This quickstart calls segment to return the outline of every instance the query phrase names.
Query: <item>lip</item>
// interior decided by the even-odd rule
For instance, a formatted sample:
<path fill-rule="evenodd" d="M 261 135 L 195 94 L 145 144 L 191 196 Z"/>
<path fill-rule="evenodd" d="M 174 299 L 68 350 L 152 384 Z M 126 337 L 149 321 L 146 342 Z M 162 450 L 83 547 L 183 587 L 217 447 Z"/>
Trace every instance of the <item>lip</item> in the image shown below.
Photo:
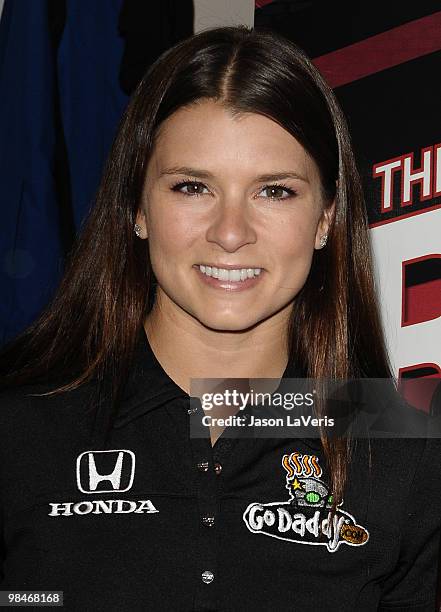
<path fill-rule="evenodd" d="M 199 264 L 194 264 L 193 268 L 194 267 L 198 268 L 200 265 L 204 265 L 204 266 L 220 268 L 231 270 L 236 269 L 255 269 L 260 268 L 263 272 L 264 268 L 263 267 L 256 265 L 242 265 L 221 264 L 209 263 L 201 263 Z"/>

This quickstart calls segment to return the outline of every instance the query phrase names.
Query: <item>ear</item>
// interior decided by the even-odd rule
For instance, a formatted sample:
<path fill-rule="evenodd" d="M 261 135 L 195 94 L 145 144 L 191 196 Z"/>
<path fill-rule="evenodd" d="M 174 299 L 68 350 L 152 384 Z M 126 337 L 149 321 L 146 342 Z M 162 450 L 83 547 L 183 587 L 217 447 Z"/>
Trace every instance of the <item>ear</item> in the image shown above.
<path fill-rule="evenodd" d="M 318 224 L 315 239 L 315 249 L 319 249 L 323 248 L 320 244 L 321 237 L 328 235 L 334 218 L 335 212 L 335 198 L 331 205 L 325 208 L 322 213 Z"/>
<path fill-rule="evenodd" d="M 138 209 L 135 223 L 141 227 L 141 234 L 139 238 L 144 239 L 148 238 L 148 235 L 146 222 L 145 213 L 142 209 Z"/>

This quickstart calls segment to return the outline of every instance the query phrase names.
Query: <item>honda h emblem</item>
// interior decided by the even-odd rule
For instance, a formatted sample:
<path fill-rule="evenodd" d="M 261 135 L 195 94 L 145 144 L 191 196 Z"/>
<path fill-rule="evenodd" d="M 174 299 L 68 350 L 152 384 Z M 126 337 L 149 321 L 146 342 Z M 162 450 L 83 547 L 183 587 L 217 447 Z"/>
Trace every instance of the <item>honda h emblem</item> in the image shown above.
<path fill-rule="evenodd" d="M 86 451 L 80 454 L 77 459 L 76 469 L 77 485 L 81 492 L 89 494 L 93 493 L 124 492 L 130 489 L 133 483 L 135 468 L 135 456 L 133 452 L 129 450 L 121 449 L 119 450 L 91 451 Z"/>

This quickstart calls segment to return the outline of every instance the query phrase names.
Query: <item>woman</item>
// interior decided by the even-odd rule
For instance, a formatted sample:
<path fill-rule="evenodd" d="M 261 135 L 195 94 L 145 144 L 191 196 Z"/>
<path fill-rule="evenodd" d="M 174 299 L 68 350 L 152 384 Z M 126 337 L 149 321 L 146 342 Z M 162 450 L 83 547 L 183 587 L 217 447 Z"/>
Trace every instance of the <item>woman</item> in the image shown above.
<path fill-rule="evenodd" d="M 112 149 L 97 198 L 55 298 L 38 320 L 1 354 L 4 378 L 0 412 L 3 531 L 3 589 L 64 590 L 64 606 L 73 610 L 340 610 L 433 610 L 441 510 L 437 440 L 351 440 L 350 436 L 331 436 L 323 426 L 318 435 L 301 438 L 231 435 L 232 428 L 213 425 L 206 436 L 190 435 L 191 419 L 202 411 L 189 402 L 190 379 L 391 378 L 374 292 L 365 208 L 345 122 L 331 90 L 299 49 L 274 33 L 238 27 L 207 30 L 170 49 L 153 65 L 132 98 Z M 223 404 L 224 415 L 238 412 Z"/>

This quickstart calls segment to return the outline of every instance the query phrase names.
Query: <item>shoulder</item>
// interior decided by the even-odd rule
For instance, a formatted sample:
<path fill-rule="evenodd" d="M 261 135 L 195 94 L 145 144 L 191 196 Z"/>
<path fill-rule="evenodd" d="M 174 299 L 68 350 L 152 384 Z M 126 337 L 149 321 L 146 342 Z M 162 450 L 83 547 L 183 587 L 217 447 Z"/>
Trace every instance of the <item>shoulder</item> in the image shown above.
<path fill-rule="evenodd" d="M 441 438 L 404 438 L 400 439 L 376 440 L 372 443 L 373 452 L 371 484 L 375 486 L 380 505 L 382 500 L 389 499 L 393 505 L 392 496 L 396 502 L 396 523 L 402 525 L 413 516 L 420 520 L 423 516 L 429 523 L 429 515 L 431 524 L 441 525 Z"/>
<path fill-rule="evenodd" d="M 367 494 L 378 507 L 378 512 L 387 513 L 393 510 L 395 518 L 401 515 L 403 519 L 410 502 L 423 506 L 430 500 L 438 510 L 441 524 L 441 438 L 388 438 L 355 439 L 353 443 L 353 451 L 349 468 L 350 478 L 361 497 Z M 390 508 L 384 507 L 387 499 Z"/>
<path fill-rule="evenodd" d="M 37 385 L 26 385 L 17 387 L 0 390 L 0 425 L 7 423 L 10 419 L 27 413 L 31 403 L 33 393 L 43 392 L 43 389 Z"/>
<path fill-rule="evenodd" d="M 412 440 L 407 446 L 403 445 L 400 454 L 402 462 L 397 471 L 400 478 L 403 493 L 395 515 L 391 517 L 391 524 L 396 526 L 399 536 L 399 555 L 394 570 L 384 579 L 380 609 L 409 609 L 434 610 L 441 527 L 441 438 L 429 438 L 425 440 Z"/>
<path fill-rule="evenodd" d="M 399 479 L 400 475 L 408 480 L 414 475 L 420 462 L 427 462 L 439 458 L 432 467 L 434 471 L 441 471 L 441 437 L 383 437 L 373 438 L 355 440 L 354 447 L 358 458 L 370 458 L 373 471 L 384 474 L 389 473 Z"/>
<path fill-rule="evenodd" d="M 1 390 L 0 393 L 0 435 L 4 435 L 21 428 L 37 430 L 47 425 L 52 421 L 56 422 L 60 419 L 70 420 L 72 418 L 77 418 L 89 405 L 89 400 L 93 398 L 94 385 L 90 383 L 69 391 L 64 391 L 57 393 L 50 393 L 61 386 L 57 384 L 41 383 L 34 383 Z"/>

